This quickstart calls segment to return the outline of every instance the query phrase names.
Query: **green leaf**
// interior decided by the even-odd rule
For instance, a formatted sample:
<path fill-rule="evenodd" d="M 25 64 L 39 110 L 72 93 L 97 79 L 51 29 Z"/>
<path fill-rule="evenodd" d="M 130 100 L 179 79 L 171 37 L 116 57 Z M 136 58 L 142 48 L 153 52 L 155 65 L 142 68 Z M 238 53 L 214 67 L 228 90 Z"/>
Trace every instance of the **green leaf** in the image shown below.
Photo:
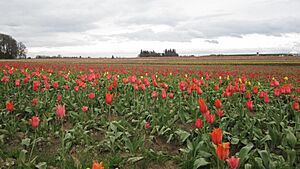
<path fill-rule="evenodd" d="M 195 160 L 193 165 L 193 169 L 196 169 L 202 166 L 205 166 L 211 163 L 209 162 L 208 162 L 203 158 L 199 158 Z"/>
<path fill-rule="evenodd" d="M 268 141 L 272 140 L 270 135 L 266 135 L 265 137 L 261 139 L 260 143 L 263 144 L 267 141 Z"/>
<path fill-rule="evenodd" d="M 297 139 L 293 133 L 289 130 L 288 131 L 286 137 L 287 140 L 290 146 L 294 148 L 297 142 Z"/>
<path fill-rule="evenodd" d="M 46 169 L 47 167 L 47 163 L 45 162 L 41 162 L 36 165 L 35 166 L 36 168 L 41 169 Z"/>
<path fill-rule="evenodd" d="M 22 139 L 21 145 L 29 146 L 30 144 L 31 139 L 29 138 L 24 138 L 26 139 Z"/>
<path fill-rule="evenodd" d="M 128 159 L 127 162 L 134 163 L 143 159 L 145 157 L 132 157 Z"/>
<path fill-rule="evenodd" d="M 233 137 L 230 142 L 230 143 L 234 145 L 237 144 L 238 144 L 239 140 L 238 138 Z"/>
<path fill-rule="evenodd" d="M 178 130 L 174 132 L 180 137 L 180 141 L 183 142 L 190 136 L 190 133 L 186 131 L 179 129 Z"/>
<path fill-rule="evenodd" d="M 246 166 L 243 168 L 248 169 L 252 169 L 252 165 L 248 163 L 244 165 Z"/>
<path fill-rule="evenodd" d="M 295 164 L 296 156 L 296 152 L 293 148 L 292 150 L 287 150 L 288 158 L 288 160 L 290 164 L 290 166 L 293 166 L 294 162 Z"/>
<path fill-rule="evenodd" d="M 22 149 L 17 160 L 19 164 L 24 164 L 26 160 L 26 155 L 27 151 L 23 149 L 23 151 Z"/>
<path fill-rule="evenodd" d="M 269 153 L 265 150 L 261 150 L 257 152 L 260 154 L 260 155 L 263 161 L 265 167 L 268 168 L 269 168 L 269 164 L 270 160 L 269 157 Z"/>
<path fill-rule="evenodd" d="M 250 143 L 249 144 L 243 147 L 240 151 L 238 155 L 240 159 L 240 165 L 244 165 L 243 164 L 248 158 L 248 154 L 253 147 L 253 145 L 254 144 Z"/>
<path fill-rule="evenodd" d="M 262 159 L 258 157 L 254 157 L 256 158 L 254 159 L 256 164 L 256 168 L 261 169 L 265 169 L 265 167 L 264 167 Z"/>

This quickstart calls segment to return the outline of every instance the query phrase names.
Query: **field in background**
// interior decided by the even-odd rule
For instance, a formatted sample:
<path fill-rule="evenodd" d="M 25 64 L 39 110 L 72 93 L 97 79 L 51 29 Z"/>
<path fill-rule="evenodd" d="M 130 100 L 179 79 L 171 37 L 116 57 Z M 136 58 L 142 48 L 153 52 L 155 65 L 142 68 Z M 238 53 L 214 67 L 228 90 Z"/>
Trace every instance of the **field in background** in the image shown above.
<path fill-rule="evenodd" d="M 68 59 L 38 59 L 16 60 L 9 60 L 12 61 L 30 62 L 53 63 L 65 63 L 88 64 L 137 64 L 170 65 L 212 65 L 217 64 L 230 65 L 234 64 L 235 65 L 276 65 L 300 65 L 300 57 L 296 56 L 200 56 L 198 57 L 171 57 L 153 58 L 155 57 L 147 58 L 119 58 L 115 59 L 107 58 L 100 58 Z M 9 61 L 7 60 L 1 60 L 4 61 Z"/>

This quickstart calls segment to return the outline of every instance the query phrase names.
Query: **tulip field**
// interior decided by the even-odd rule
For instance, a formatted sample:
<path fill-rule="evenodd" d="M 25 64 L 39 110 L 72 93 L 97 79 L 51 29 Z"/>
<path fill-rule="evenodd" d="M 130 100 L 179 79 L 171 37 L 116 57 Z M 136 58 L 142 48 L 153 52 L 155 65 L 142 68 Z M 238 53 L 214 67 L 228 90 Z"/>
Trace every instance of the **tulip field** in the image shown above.
<path fill-rule="evenodd" d="M 245 169 L 287 169 L 300 168 L 300 112 L 299 107 L 300 85 L 300 68 L 299 64 L 287 65 L 223 65 L 145 64 L 79 63 L 62 60 L 57 62 L 21 61 L 0 61 L 0 168 L 77 169 L 174 169 Z"/>

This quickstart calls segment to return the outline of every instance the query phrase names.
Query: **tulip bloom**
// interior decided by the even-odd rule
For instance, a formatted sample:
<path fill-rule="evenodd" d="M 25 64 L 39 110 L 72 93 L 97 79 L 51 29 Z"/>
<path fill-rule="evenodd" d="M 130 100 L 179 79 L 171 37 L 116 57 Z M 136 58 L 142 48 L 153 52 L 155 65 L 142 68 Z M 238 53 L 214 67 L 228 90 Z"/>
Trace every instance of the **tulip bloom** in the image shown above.
<path fill-rule="evenodd" d="M 240 160 L 240 158 L 232 156 L 233 157 L 229 158 L 226 160 L 228 164 L 232 169 L 236 169 L 238 167 Z"/>
<path fill-rule="evenodd" d="M 57 82 L 53 82 L 53 86 L 56 90 L 59 86 L 59 83 L 56 81 Z"/>
<path fill-rule="evenodd" d="M 19 87 L 21 82 L 20 79 L 16 79 L 15 82 L 15 86 L 18 87 Z"/>
<path fill-rule="evenodd" d="M 198 100 L 199 105 L 200 107 L 200 111 L 203 113 L 201 114 L 205 114 L 208 110 L 208 109 L 204 101 L 205 100 L 201 98 L 201 99 Z"/>
<path fill-rule="evenodd" d="M 31 124 L 31 125 L 33 128 L 37 128 L 39 125 L 40 120 L 39 117 L 35 116 L 34 116 L 29 120 Z"/>
<path fill-rule="evenodd" d="M 83 112 L 87 112 L 88 111 L 88 107 L 87 106 L 83 106 L 82 109 Z"/>
<path fill-rule="evenodd" d="M 217 115 L 220 117 L 224 116 L 224 111 L 220 109 L 217 110 Z"/>
<path fill-rule="evenodd" d="M 7 103 L 6 101 L 6 109 L 10 112 L 12 112 L 14 108 L 14 103 L 12 101 L 8 101 Z"/>
<path fill-rule="evenodd" d="M 35 106 L 38 102 L 38 99 L 37 98 L 33 98 L 32 101 L 32 102 Z"/>
<path fill-rule="evenodd" d="M 214 128 L 211 134 L 210 135 L 213 143 L 216 145 L 220 144 L 222 141 L 222 130 L 219 128 Z"/>
<path fill-rule="evenodd" d="M 256 94 L 258 93 L 258 87 L 257 86 L 253 86 L 253 93 Z"/>
<path fill-rule="evenodd" d="M 56 113 L 57 117 L 62 118 L 65 116 L 65 111 L 66 113 L 65 106 L 66 105 L 57 105 L 56 108 Z"/>
<path fill-rule="evenodd" d="M 249 99 L 246 103 L 246 107 L 248 110 L 252 110 L 253 108 L 253 102 L 250 100 Z"/>
<path fill-rule="evenodd" d="M 94 99 L 95 97 L 95 93 L 91 93 L 88 95 L 89 99 Z"/>
<path fill-rule="evenodd" d="M 202 123 L 201 118 L 200 120 L 199 118 L 195 121 L 194 126 L 199 129 L 200 128 L 202 128 Z"/>
<path fill-rule="evenodd" d="M 37 91 L 40 86 L 41 82 L 40 84 L 40 81 L 34 81 L 33 84 L 33 90 L 36 91 Z"/>
<path fill-rule="evenodd" d="M 146 129 L 150 128 L 150 123 L 148 122 L 146 122 L 145 127 Z"/>
<path fill-rule="evenodd" d="M 174 94 L 171 92 L 169 92 L 168 95 L 171 99 L 172 98 L 174 97 Z"/>
<path fill-rule="evenodd" d="M 62 97 L 63 96 L 59 95 L 58 94 L 57 99 L 58 102 L 61 101 Z"/>
<path fill-rule="evenodd" d="M 161 95 L 162 98 L 165 99 L 167 97 L 166 90 L 163 89 Z"/>
<path fill-rule="evenodd" d="M 158 97 L 158 93 L 155 91 L 153 91 L 151 95 L 153 99 L 154 98 L 157 98 Z"/>
<path fill-rule="evenodd" d="M 92 169 L 104 169 L 104 166 L 102 162 L 98 163 L 94 161 L 93 160 Z"/>
<path fill-rule="evenodd" d="M 225 142 L 227 143 L 218 144 L 216 151 L 216 153 L 219 159 L 222 160 L 226 160 L 228 157 L 229 156 L 230 144 L 229 142 Z"/>
<path fill-rule="evenodd" d="M 251 94 L 248 90 L 246 93 L 246 99 L 250 99 L 251 98 Z"/>
<path fill-rule="evenodd" d="M 106 94 L 106 104 L 112 104 L 113 99 L 113 95 L 111 94 Z"/>
<path fill-rule="evenodd" d="M 270 101 L 268 96 L 266 94 L 264 97 L 264 103 L 269 103 Z"/>
<path fill-rule="evenodd" d="M 221 102 L 222 101 L 218 99 L 216 100 L 215 101 L 215 107 L 218 109 L 220 109 L 222 104 Z"/>
<path fill-rule="evenodd" d="M 212 124 L 213 123 L 215 119 L 215 115 L 213 115 L 209 113 L 207 113 L 205 117 L 207 122 L 210 124 Z"/>
<path fill-rule="evenodd" d="M 299 104 L 296 100 L 293 104 L 293 109 L 296 110 L 294 111 L 299 110 Z"/>

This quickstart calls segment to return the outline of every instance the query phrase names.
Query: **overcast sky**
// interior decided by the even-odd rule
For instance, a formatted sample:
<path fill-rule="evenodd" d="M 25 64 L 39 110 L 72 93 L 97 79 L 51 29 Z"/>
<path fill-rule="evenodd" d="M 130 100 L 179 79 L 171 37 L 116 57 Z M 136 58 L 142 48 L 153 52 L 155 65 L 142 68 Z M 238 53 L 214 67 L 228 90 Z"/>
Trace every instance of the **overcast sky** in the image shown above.
<path fill-rule="evenodd" d="M 42 55 L 87 56 L 97 57 L 122 56 L 130 56 L 135 57 L 141 49 L 161 52 L 166 48 L 176 48 L 179 54 L 185 55 L 192 54 L 228 53 L 281 52 L 300 51 L 300 0 L 172 0 L 21 0 L 0 0 L 0 32 L 11 35 L 18 41 L 24 42 L 29 51 L 29 56 Z"/>

